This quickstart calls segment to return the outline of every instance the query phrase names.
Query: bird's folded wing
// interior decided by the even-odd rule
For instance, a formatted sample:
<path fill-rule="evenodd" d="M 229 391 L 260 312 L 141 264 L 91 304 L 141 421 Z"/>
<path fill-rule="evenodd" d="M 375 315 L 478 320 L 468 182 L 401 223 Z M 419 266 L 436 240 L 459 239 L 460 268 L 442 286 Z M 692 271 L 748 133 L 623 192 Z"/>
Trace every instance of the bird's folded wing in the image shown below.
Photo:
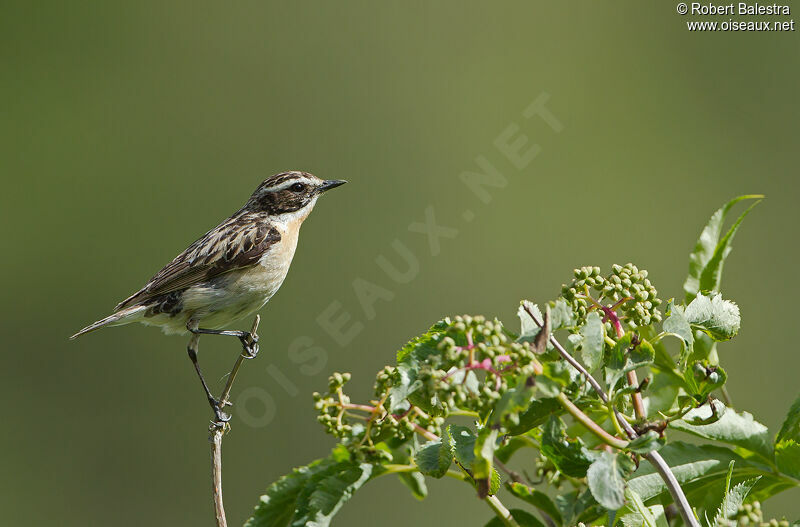
<path fill-rule="evenodd" d="M 191 245 L 160 271 L 139 291 L 116 306 L 117 310 L 141 303 L 159 295 L 183 289 L 231 271 L 255 265 L 264 253 L 274 244 L 281 240 L 281 236 L 277 229 L 266 222 L 247 217 L 233 217 L 207 233 Z"/>

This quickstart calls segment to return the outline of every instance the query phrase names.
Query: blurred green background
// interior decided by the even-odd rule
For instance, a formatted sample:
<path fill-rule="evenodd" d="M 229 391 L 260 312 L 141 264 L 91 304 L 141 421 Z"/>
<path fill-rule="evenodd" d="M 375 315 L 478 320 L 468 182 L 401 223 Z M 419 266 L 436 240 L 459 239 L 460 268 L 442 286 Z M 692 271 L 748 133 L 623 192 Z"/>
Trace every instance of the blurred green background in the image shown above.
<path fill-rule="evenodd" d="M 554 299 L 576 265 L 633 262 L 648 269 L 663 297 L 680 296 L 688 255 L 704 222 L 716 207 L 733 195 L 759 192 L 769 196 L 746 221 L 725 270 L 724 293 L 739 303 L 745 320 L 739 338 L 719 350 L 734 401 L 776 431 L 797 390 L 798 357 L 793 342 L 800 190 L 797 185 L 800 50 L 797 33 L 689 33 L 671 2 L 409 2 L 11 2 L 5 2 L 0 17 L 1 172 L 2 301 L 3 479 L 0 497 L 4 525 L 212 525 L 206 428 L 211 415 L 185 353 L 185 339 L 140 326 L 108 329 L 70 343 L 66 336 L 106 313 L 194 239 L 238 208 L 266 176 L 292 168 L 351 182 L 323 198 L 305 226 L 292 270 L 282 289 L 262 312 L 262 354 L 244 367 L 234 390 L 235 417 L 224 447 L 224 491 L 231 525 L 246 519 L 263 487 L 294 467 L 326 454 L 333 442 L 316 423 L 310 393 L 324 388 L 330 371 L 353 371 L 352 392 L 368 398 L 374 375 L 405 341 L 445 314 L 495 314 L 515 329 L 517 301 Z M 366 486 L 344 509 L 336 525 L 480 525 L 492 515 L 464 486 L 435 480 L 427 502 L 418 505 L 397 480 L 387 478 Z M 477 156 L 484 156 L 508 181 L 485 204 L 458 179 L 463 171 L 478 171 Z M 239 347 L 226 339 L 204 338 L 200 358 L 209 378 L 217 380 L 229 369 Z M 500 153 L 494 142 L 507 129 L 539 145 L 540 153 L 521 170 Z M 316 320 L 334 302 L 361 330 L 343 347 Z M 375 261 L 381 254 L 402 270 L 395 239 L 412 251 L 420 269 L 408 283 L 393 282 Z M 433 253 L 425 235 L 408 229 L 430 207 L 438 223 L 458 230 Z M 370 320 L 353 292 L 356 278 L 388 289 L 391 301 L 378 300 Z M 542 95 L 563 128 L 558 134 L 540 117 L 525 118 L 522 111 Z M 798 515 L 796 490 L 769 502 L 767 513 Z M 289 350 L 297 342 L 317 348 L 307 357 Z"/>

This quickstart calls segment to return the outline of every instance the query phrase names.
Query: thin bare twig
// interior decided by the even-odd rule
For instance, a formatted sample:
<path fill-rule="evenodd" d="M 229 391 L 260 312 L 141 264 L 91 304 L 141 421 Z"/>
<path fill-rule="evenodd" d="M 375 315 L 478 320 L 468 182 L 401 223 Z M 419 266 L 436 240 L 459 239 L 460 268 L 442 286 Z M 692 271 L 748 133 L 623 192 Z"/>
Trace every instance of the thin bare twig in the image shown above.
<path fill-rule="evenodd" d="M 666 462 L 659 453 L 654 451 L 643 455 L 654 467 L 664 481 L 678 509 L 685 524 L 689 527 L 701 527 L 694 514 L 679 483 Z M 580 363 L 570 355 L 554 336 L 550 334 L 550 341 L 562 357 L 583 375 L 603 402 L 609 403 L 608 396 L 600 385 Z M 630 439 L 634 439 L 639 436 L 621 413 L 613 407 L 614 414 Z M 534 322 L 542 329 L 542 324 L 526 303 L 522 305 L 524 309 Z"/>
<path fill-rule="evenodd" d="M 217 420 L 212 422 L 209 428 L 209 440 L 211 444 L 212 478 L 212 494 L 214 505 L 216 523 L 217 527 L 227 527 L 227 522 L 224 507 L 222 492 L 222 439 L 229 426 L 227 421 Z M 231 371 L 228 376 L 225 386 L 219 399 L 219 408 L 224 408 L 229 402 L 231 389 L 240 368 L 245 359 L 251 358 L 255 355 L 248 355 L 244 348 L 237 358 Z M 261 316 L 256 315 L 250 334 L 257 341 L 257 331 Z"/>

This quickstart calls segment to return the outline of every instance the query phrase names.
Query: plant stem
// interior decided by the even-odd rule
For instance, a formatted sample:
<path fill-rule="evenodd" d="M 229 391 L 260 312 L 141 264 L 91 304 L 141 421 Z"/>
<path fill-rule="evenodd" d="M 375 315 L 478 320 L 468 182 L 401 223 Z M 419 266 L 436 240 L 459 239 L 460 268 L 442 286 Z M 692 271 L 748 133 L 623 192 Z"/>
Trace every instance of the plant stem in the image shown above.
<path fill-rule="evenodd" d="M 677 480 L 664 460 L 656 451 L 643 455 L 654 467 L 658 471 L 665 483 L 679 511 L 684 522 L 687 527 L 701 527 L 695 516 L 689 503 Z M 609 403 L 608 396 L 599 384 L 579 362 L 572 357 L 553 335 L 550 335 L 550 341 L 563 358 L 583 375 L 603 402 Z M 617 419 L 631 440 L 637 437 L 636 432 L 618 410 L 614 407 L 613 411 Z M 523 304 L 523 308 L 535 323 L 542 329 L 542 324 L 526 304 Z"/>
<path fill-rule="evenodd" d="M 211 445 L 212 477 L 212 494 L 214 505 L 216 523 L 217 527 L 227 527 L 222 492 L 222 441 L 224 434 L 230 427 L 226 421 L 213 421 L 209 428 L 209 441 Z M 237 358 L 228 376 L 225 386 L 219 399 L 219 404 L 222 409 L 229 401 L 231 389 L 243 361 L 247 358 L 244 349 Z M 256 315 L 252 326 L 251 333 L 257 340 L 257 331 L 261 316 Z"/>
<path fill-rule="evenodd" d="M 510 512 L 499 500 L 496 496 L 488 496 L 484 499 L 490 507 L 494 511 L 498 518 L 500 518 L 507 527 L 520 527 L 520 526 L 513 517 Z"/>
<path fill-rule="evenodd" d="M 216 427 L 212 423 L 210 431 L 211 452 L 212 464 L 212 496 L 214 504 L 216 524 L 219 527 L 226 527 L 227 523 L 224 508 L 222 493 L 222 478 L 221 465 L 222 437 L 224 433 L 224 427 Z"/>
<path fill-rule="evenodd" d="M 635 416 L 639 420 L 645 420 L 646 418 L 642 397 L 640 393 L 637 391 L 631 394 Z M 628 384 L 633 387 L 638 387 L 639 385 L 637 375 L 635 371 L 629 371 L 626 375 Z"/>
<path fill-rule="evenodd" d="M 568 399 L 563 393 L 559 393 L 557 397 L 559 402 L 572 416 L 575 419 L 606 444 L 617 449 L 624 449 L 629 443 L 612 435 L 607 432 Z"/>

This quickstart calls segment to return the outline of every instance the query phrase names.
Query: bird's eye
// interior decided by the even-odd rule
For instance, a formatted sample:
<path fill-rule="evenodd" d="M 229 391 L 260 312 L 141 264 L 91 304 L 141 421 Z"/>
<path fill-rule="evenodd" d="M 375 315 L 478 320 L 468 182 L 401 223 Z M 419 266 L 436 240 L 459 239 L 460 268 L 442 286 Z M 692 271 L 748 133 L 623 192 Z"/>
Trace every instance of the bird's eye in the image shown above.
<path fill-rule="evenodd" d="M 294 184 L 290 187 L 292 191 L 297 192 L 301 192 L 305 190 L 306 186 L 305 184 L 299 182 Z"/>

